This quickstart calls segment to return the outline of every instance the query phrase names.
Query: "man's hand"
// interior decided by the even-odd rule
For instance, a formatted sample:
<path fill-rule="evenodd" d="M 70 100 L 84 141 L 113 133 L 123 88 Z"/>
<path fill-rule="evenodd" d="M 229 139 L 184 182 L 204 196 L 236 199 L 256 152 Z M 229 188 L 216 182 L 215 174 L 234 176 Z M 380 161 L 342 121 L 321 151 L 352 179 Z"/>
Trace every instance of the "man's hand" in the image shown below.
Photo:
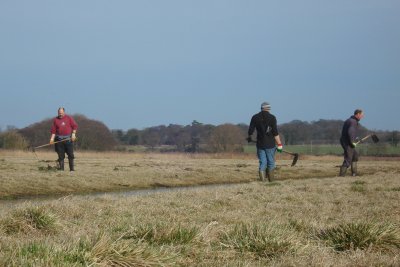
<path fill-rule="evenodd" d="M 277 150 L 280 154 L 283 150 L 283 148 L 282 144 L 278 144 L 277 146 Z"/>
<path fill-rule="evenodd" d="M 52 137 L 49 142 L 49 144 L 54 144 L 54 139 Z"/>
<path fill-rule="evenodd" d="M 248 136 L 246 139 L 248 142 L 249 143 L 253 141 L 251 136 Z"/>
<path fill-rule="evenodd" d="M 71 140 L 73 143 L 76 139 L 76 134 L 74 133 L 73 132 L 71 136 Z"/>

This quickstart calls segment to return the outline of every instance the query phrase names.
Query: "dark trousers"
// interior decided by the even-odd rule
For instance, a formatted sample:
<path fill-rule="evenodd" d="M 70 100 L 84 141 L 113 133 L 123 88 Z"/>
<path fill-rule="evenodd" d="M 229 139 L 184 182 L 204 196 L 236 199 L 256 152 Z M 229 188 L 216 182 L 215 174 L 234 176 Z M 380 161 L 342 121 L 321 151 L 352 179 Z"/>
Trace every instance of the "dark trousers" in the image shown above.
<path fill-rule="evenodd" d="M 69 141 L 63 141 L 65 142 L 56 143 L 55 146 L 55 151 L 57 152 L 58 156 L 58 160 L 60 163 L 60 167 L 61 165 L 63 170 L 65 155 L 66 153 L 69 161 L 70 169 L 72 168 L 73 170 L 74 151 L 73 150 L 73 142 Z"/>
<path fill-rule="evenodd" d="M 357 162 L 358 160 L 358 153 L 355 148 L 351 147 L 350 144 L 341 140 L 341 145 L 344 151 L 344 160 L 342 166 L 347 167 L 347 168 L 351 166 L 352 162 Z"/>

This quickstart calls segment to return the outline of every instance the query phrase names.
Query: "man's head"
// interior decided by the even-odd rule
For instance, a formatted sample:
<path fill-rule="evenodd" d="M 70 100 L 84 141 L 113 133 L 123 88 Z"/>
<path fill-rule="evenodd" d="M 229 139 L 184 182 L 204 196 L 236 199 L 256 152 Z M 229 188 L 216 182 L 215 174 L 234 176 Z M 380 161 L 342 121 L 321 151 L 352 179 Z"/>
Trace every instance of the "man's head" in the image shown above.
<path fill-rule="evenodd" d="M 271 107 L 269 103 L 267 102 L 263 102 L 261 105 L 261 110 L 264 111 L 270 111 Z"/>
<path fill-rule="evenodd" d="M 356 120 L 361 120 L 364 116 L 364 112 L 360 109 L 356 109 L 354 112 L 354 117 L 358 119 Z"/>
<path fill-rule="evenodd" d="M 65 109 L 62 107 L 61 106 L 58 110 L 58 117 L 60 118 L 64 117 L 65 113 Z"/>

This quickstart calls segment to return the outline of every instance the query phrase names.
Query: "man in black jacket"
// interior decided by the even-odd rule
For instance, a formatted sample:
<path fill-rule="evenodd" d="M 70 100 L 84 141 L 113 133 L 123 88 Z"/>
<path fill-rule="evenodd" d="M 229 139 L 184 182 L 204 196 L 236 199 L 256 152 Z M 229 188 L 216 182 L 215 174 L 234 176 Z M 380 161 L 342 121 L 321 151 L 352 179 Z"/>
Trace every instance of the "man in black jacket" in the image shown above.
<path fill-rule="evenodd" d="M 255 129 L 257 130 L 257 154 L 259 161 L 259 177 L 261 181 L 265 181 L 267 177 L 270 182 L 274 180 L 275 156 L 275 151 L 282 152 L 283 147 L 281 143 L 277 127 L 277 121 L 275 116 L 270 113 L 271 107 L 269 103 L 265 102 L 261 104 L 261 112 L 258 113 L 252 116 L 248 131 L 248 136 L 247 141 L 252 143 L 252 135 Z"/>
<path fill-rule="evenodd" d="M 348 167 L 351 167 L 352 176 L 357 176 L 357 170 L 358 154 L 355 148 L 357 144 L 356 136 L 360 120 L 364 117 L 364 113 L 361 109 L 357 109 L 354 111 L 354 115 L 345 121 L 342 130 L 340 141 L 340 143 L 344 151 L 344 160 L 342 165 L 340 168 L 339 176 L 345 176 Z"/>

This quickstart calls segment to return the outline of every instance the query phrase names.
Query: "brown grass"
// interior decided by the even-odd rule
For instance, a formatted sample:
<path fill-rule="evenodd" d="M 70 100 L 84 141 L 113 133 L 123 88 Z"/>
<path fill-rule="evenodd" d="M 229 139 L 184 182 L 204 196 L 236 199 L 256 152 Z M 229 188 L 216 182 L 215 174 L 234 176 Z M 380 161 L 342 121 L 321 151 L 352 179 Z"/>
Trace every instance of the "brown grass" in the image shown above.
<path fill-rule="evenodd" d="M 296 167 L 287 166 L 291 159 L 279 160 L 278 180 L 272 184 L 256 182 L 257 159 L 227 158 L 210 159 L 202 155 L 182 155 L 98 153 L 77 153 L 77 171 L 73 176 L 65 173 L 38 171 L 38 164 L 25 153 L 4 153 L 0 154 L 2 184 L 15 191 L 20 187 L 27 189 L 26 182 L 33 186 L 38 181 L 37 191 L 57 185 L 60 191 L 65 187 L 75 189 L 71 182 L 93 189 L 104 187 L 110 189 L 115 181 L 129 183 L 132 188 L 142 179 L 141 184 L 183 182 L 212 176 L 218 181 L 248 179 L 245 183 L 227 186 L 194 188 L 178 191 L 149 193 L 144 195 L 72 195 L 56 199 L 40 200 L 0 201 L 0 266 L 201 266 L 398 266 L 400 261 L 399 232 L 400 211 L 399 207 L 400 191 L 400 175 L 398 162 L 380 161 L 360 161 L 361 177 L 336 177 L 341 158 L 325 159 L 315 158 L 301 159 Z M 31 223 L 32 213 L 50 223 L 44 224 Z M 42 153 L 41 157 L 51 160 L 55 155 Z M 13 219 L 21 226 L 13 228 Z M 357 240 L 368 241 L 355 246 Z"/>
<path fill-rule="evenodd" d="M 39 162 L 32 152 L 10 152 L 0 151 L 0 159 L 2 163 L 0 167 L 0 199 L 40 196 L 63 195 L 96 192 L 123 191 L 137 189 L 160 187 L 172 187 L 214 184 L 239 183 L 248 183 L 257 179 L 258 160 L 255 155 L 251 156 L 244 154 L 220 154 L 216 155 L 198 154 L 146 154 L 110 152 L 106 153 L 76 152 L 76 169 L 75 173 L 56 171 L 56 154 L 52 152 L 38 152 Z M 278 180 L 291 179 L 319 178 L 336 176 L 342 159 L 338 157 L 311 157 L 301 156 L 295 167 L 290 167 L 292 158 L 278 154 L 276 176 Z M 379 164 L 371 164 L 376 160 L 368 161 L 360 161 L 359 171 L 364 175 L 379 172 L 400 172 L 400 167 L 388 161 L 379 161 Z"/>

